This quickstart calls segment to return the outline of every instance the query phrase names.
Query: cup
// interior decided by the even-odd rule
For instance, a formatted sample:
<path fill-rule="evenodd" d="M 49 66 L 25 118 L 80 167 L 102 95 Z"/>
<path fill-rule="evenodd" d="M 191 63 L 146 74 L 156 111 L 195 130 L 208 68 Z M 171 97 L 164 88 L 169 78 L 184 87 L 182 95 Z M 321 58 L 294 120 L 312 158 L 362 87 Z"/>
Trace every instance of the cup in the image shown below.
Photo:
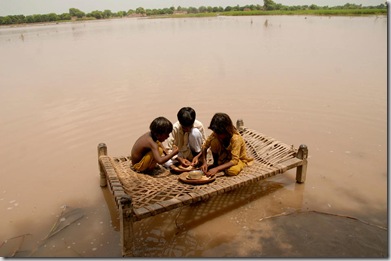
<path fill-rule="evenodd" d="M 188 178 L 191 179 L 195 179 L 193 180 L 199 179 L 203 176 L 203 172 L 200 170 L 192 170 L 194 171 L 189 171 L 188 174 Z"/>

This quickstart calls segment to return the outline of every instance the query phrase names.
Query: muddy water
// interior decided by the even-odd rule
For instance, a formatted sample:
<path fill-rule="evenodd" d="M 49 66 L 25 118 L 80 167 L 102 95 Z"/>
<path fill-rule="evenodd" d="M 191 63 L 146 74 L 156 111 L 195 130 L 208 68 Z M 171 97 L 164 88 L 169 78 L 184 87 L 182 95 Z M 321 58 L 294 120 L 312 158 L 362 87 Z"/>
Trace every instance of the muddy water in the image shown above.
<path fill-rule="evenodd" d="M 127 155 L 136 138 L 146 131 L 152 118 L 162 115 L 175 122 L 177 110 L 183 106 L 192 106 L 197 112 L 197 118 L 207 126 L 214 113 L 220 111 L 228 113 L 234 121 L 241 117 L 247 126 L 294 146 L 305 144 L 309 147 L 309 165 L 306 183 L 300 185 L 295 183 L 295 172 L 291 171 L 199 205 L 190 207 L 138 222 L 135 231 L 137 238 L 135 252 L 136 256 L 324 256 L 387 256 L 387 230 L 377 228 L 387 226 L 387 17 L 346 17 L 263 16 L 257 17 L 226 17 L 195 19 L 129 19 L 0 29 L 0 149 L 0 211 L 0 241 L 10 239 L 0 249 L 1 256 L 10 256 L 17 250 L 16 256 L 51 256 L 115 257 L 121 255 L 117 220 L 106 190 L 99 187 L 96 146 L 99 142 L 106 142 L 110 156 Z M 59 232 L 45 240 L 56 221 L 61 219 L 65 206 L 81 217 L 67 226 L 60 222 Z M 334 215 L 316 214 L 313 210 Z M 308 211 L 298 215 L 295 210 Z"/>

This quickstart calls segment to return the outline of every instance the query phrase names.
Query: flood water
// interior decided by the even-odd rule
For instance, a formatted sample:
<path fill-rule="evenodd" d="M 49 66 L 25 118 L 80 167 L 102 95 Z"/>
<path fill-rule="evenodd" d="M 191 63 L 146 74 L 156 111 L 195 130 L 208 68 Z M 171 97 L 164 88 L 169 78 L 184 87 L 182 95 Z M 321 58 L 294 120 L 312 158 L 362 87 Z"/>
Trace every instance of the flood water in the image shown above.
<path fill-rule="evenodd" d="M 107 143 L 109 156 L 128 155 L 135 140 L 146 131 L 154 117 L 165 116 L 174 123 L 178 109 L 189 105 L 196 110 L 198 119 L 207 127 L 214 112 L 227 112 L 234 121 L 242 117 L 246 126 L 297 147 L 304 143 L 310 149 L 306 183 L 295 184 L 295 169 L 200 204 L 137 222 L 135 226 L 136 245 L 134 252 L 136 256 L 169 257 L 255 257 L 307 257 L 373 257 L 388 256 L 387 139 L 387 20 L 386 16 L 376 17 L 259 16 L 255 17 L 231 17 L 164 19 L 125 19 L 63 24 L 0 28 L 0 159 L 0 221 L 1 256 L 94 257 L 121 257 L 120 237 L 117 218 L 106 189 L 100 188 L 96 146 L 102 142 Z M 61 227 L 54 236 L 52 228 L 66 206 L 77 214 L 74 223 Z"/>

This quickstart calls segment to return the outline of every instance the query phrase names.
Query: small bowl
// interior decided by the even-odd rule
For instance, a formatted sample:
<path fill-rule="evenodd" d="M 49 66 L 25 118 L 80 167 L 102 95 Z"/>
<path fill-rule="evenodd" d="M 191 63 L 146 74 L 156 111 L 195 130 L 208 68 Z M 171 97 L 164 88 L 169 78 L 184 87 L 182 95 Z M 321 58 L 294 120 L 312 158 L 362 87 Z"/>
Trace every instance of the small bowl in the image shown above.
<path fill-rule="evenodd" d="M 199 170 L 192 170 L 194 171 L 189 171 L 188 174 L 188 179 L 196 180 L 201 179 L 203 175 L 203 171 Z"/>

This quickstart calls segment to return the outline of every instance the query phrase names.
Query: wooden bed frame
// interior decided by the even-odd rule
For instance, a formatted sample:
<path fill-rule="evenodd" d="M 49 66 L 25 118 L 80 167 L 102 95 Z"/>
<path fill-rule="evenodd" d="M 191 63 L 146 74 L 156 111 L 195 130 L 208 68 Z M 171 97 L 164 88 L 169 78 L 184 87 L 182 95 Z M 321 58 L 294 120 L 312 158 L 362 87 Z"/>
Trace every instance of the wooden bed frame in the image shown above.
<path fill-rule="evenodd" d="M 197 202 L 206 200 L 215 195 L 224 193 L 260 180 L 285 172 L 290 169 L 296 168 L 296 180 L 299 184 L 306 180 L 308 149 L 306 145 L 300 145 L 299 149 L 295 149 L 293 145 L 290 146 L 250 129 L 243 127 L 243 120 L 237 120 L 237 128 L 245 140 L 248 155 L 254 158 L 254 165 L 245 168 L 238 176 L 225 176 L 221 172 L 213 182 L 200 185 L 187 184 L 180 181 L 177 175 L 162 167 L 157 175 L 147 175 L 134 172 L 131 167 L 130 157 L 108 157 L 106 144 L 102 143 L 98 144 L 98 158 L 100 173 L 100 187 L 108 187 L 117 207 L 120 221 L 120 232 L 123 256 L 132 256 L 134 242 L 133 233 L 133 223 L 142 219 L 191 204 Z"/>

